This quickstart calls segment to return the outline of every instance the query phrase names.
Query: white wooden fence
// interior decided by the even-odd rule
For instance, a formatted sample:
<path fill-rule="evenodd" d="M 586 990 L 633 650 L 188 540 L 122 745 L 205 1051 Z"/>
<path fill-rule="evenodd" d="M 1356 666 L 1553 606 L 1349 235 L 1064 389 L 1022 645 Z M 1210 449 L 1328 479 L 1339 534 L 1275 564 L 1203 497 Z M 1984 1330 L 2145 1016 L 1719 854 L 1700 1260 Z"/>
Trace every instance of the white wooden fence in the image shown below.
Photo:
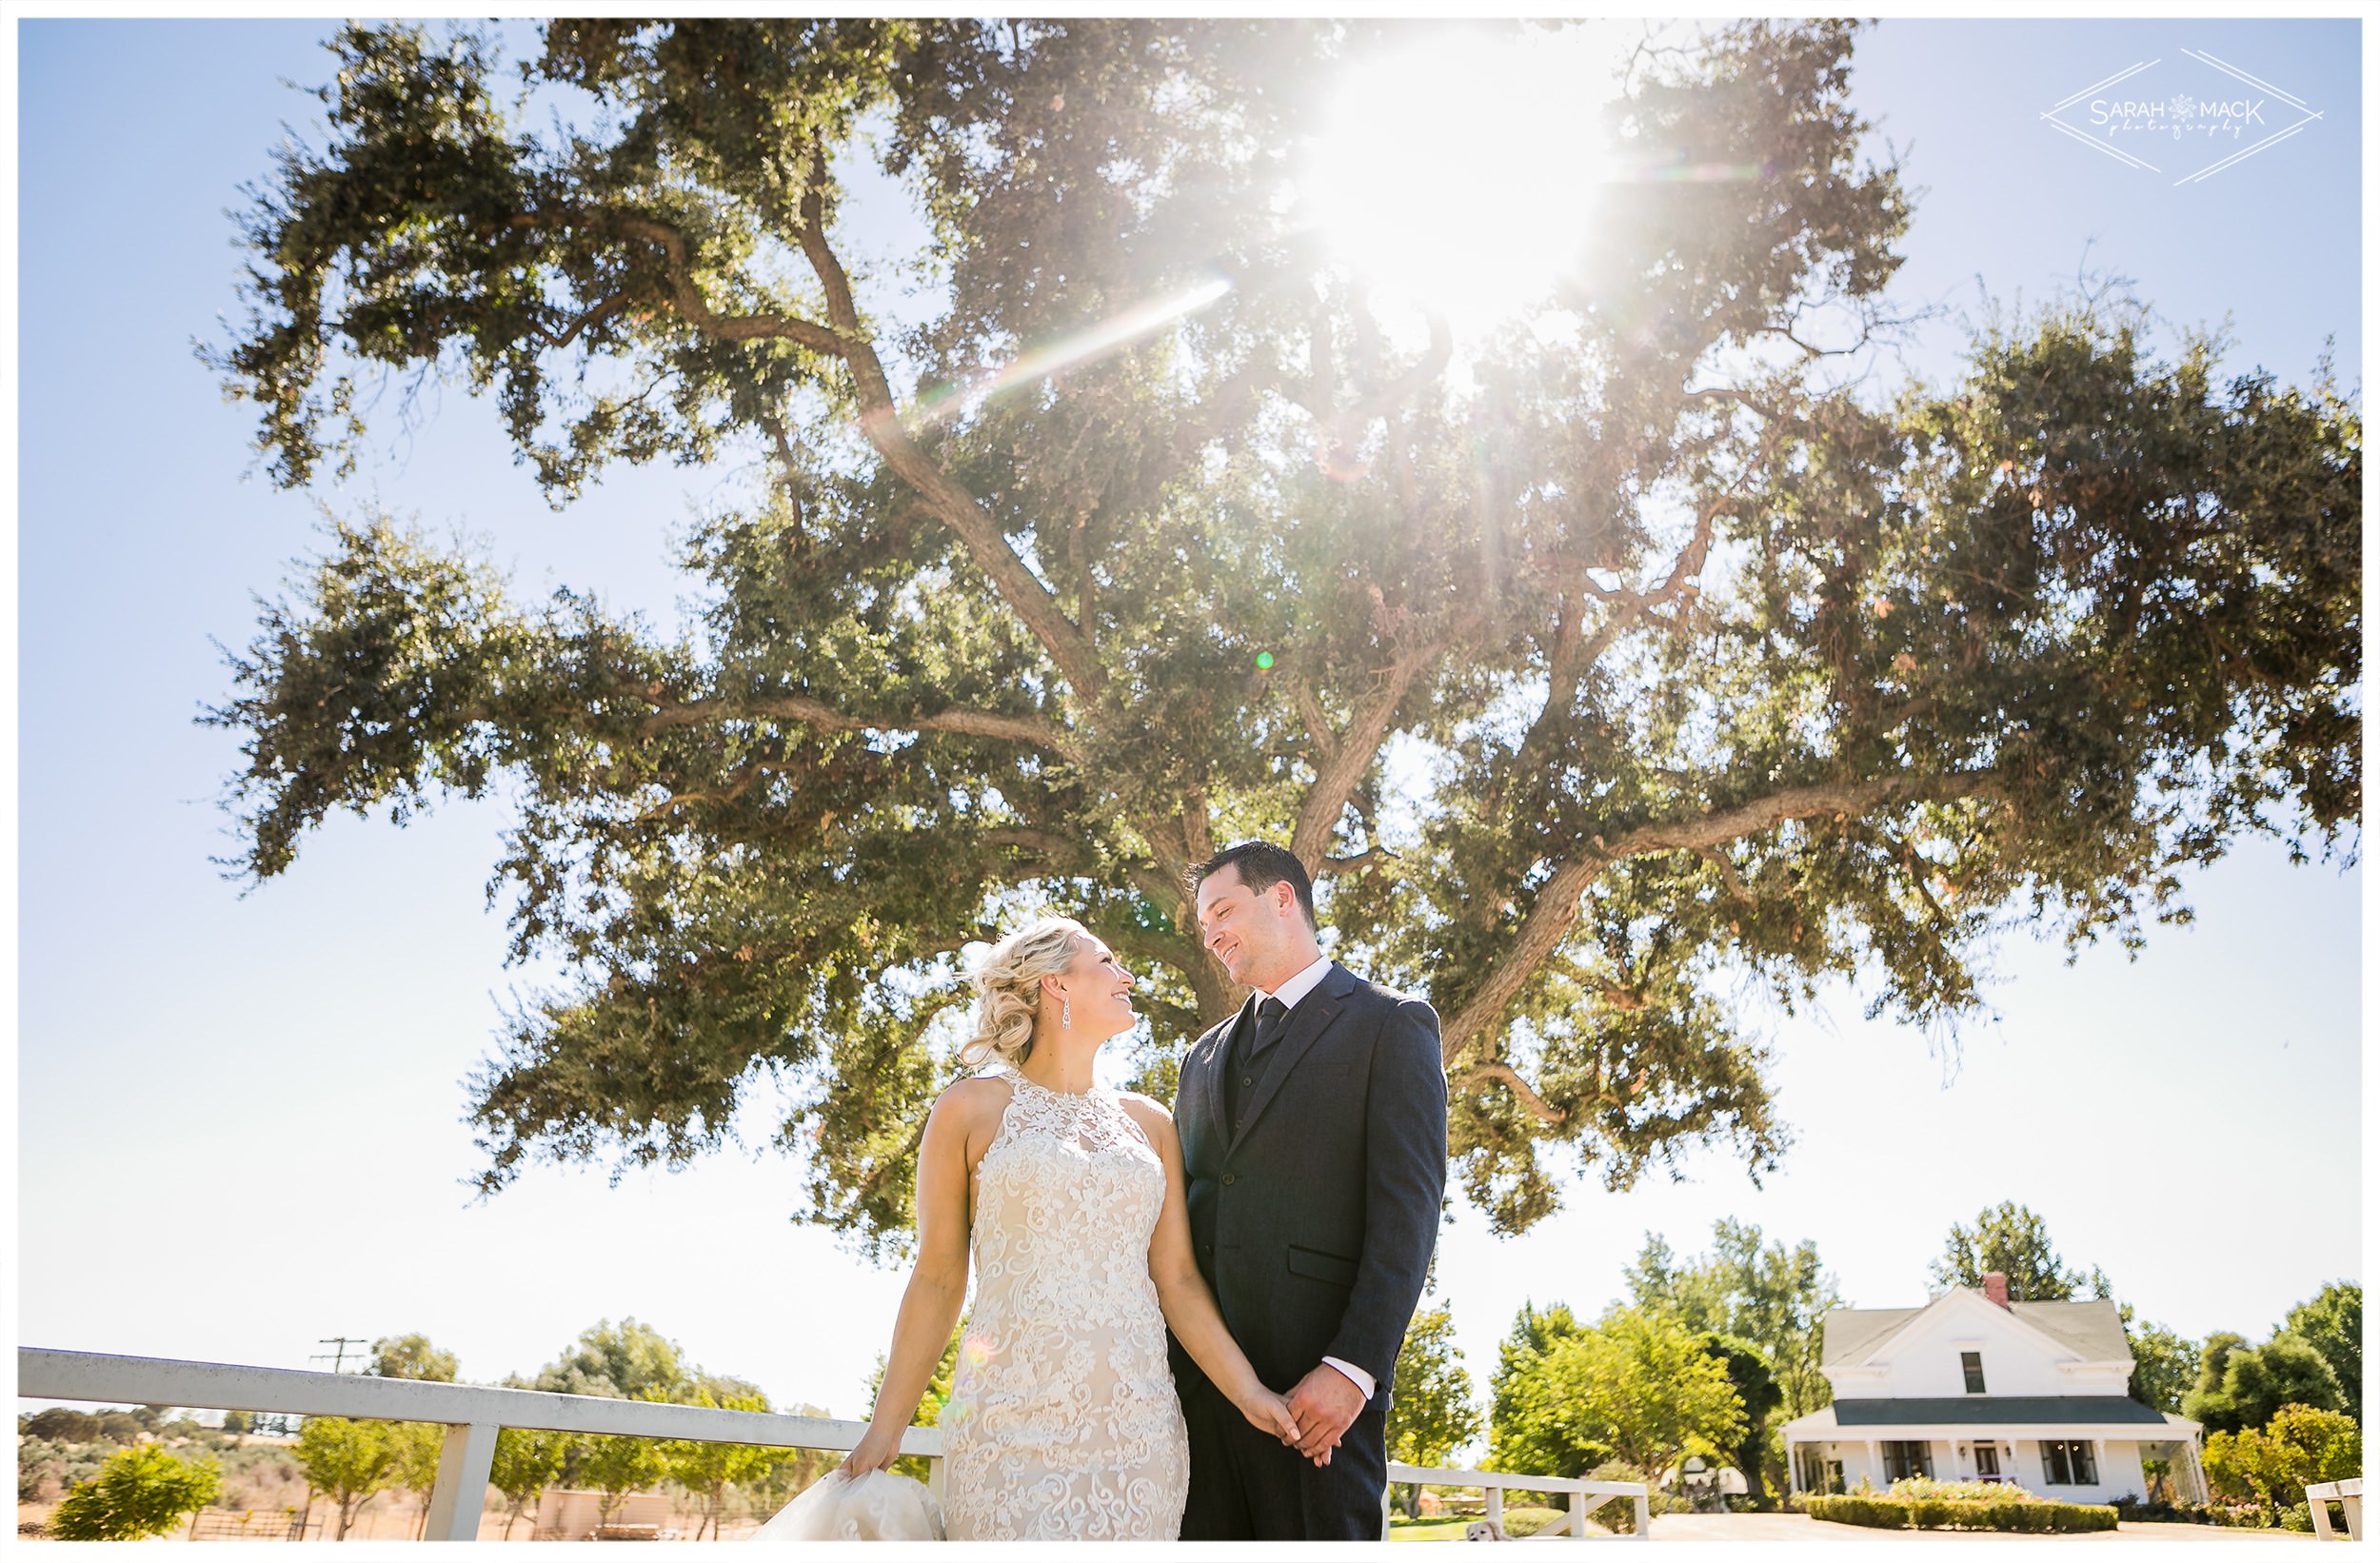
<path fill-rule="evenodd" d="M 1387 1468 L 1389 1482 L 1482 1488 L 1486 1497 L 1486 1519 L 1502 1531 L 1505 1494 L 1512 1491 L 1561 1494 L 1567 1498 L 1567 1514 L 1526 1539 L 1650 1539 L 1649 1489 L 1643 1484 L 1412 1466 L 1391 1461 Z M 1594 1537 L 1588 1530 L 1587 1517 L 1592 1510 L 1616 1497 L 1633 1499 L 1634 1530 L 1628 1536 Z M 1384 1494 L 1382 1538 L 1389 1536 L 1387 1499 Z"/>
<path fill-rule="evenodd" d="M 475 1540 L 500 1427 L 848 1452 L 865 1433 L 864 1422 L 414 1380 L 21 1347 L 17 1352 L 19 1397 L 441 1423 L 446 1430 L 423 1535 L 429 1540 Z M 1644 1486 L 1390 1464 L 1390 1481 L 1485 1488 L 1489 1518 L 1500 1521 L 1505 1490 L 1567 1494 L 1570 1513 L 1539 1535 L 1568 1533 L 1585 1539 L 1589 1502 L 1634 1496 L 1636 1539 L 1650 1536 Z M 942 1434 L 937 1429 L 912 1427 L 903 1435 L 900 1452 L 929 1460 L 929 1485 L 940 1497 L 942 1484 Z"/>
<path fill-rule="evenodd" d="M 2349 1540 L 2362 1540 L 2361 1509 L 2362 1478 L 2351 1478 L 2335 1482 L 2311 1485 L 2306 1490 L 2315 1536 L 2324 1540 L 2336 1536 L 2330 1524 L 2328 1507 L 2330 1501 L 2338 1501 L 2343 1509 Z"/>

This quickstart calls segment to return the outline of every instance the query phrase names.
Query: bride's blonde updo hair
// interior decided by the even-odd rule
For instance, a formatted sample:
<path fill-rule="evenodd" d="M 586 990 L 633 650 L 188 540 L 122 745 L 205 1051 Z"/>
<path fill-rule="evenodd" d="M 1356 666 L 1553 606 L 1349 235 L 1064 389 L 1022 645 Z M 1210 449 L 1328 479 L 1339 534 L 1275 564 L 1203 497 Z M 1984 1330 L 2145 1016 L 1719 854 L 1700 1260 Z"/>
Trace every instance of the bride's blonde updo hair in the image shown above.
<path fill-rule="evenodd" d="M 1033 1026 L 1041 1000 L 1041 978 L 1062 972 L 1072 961 L 1088 930 L 1073 919 L 1045 916 L 996 943 L 970 976 L 979 997 L 972 1038 L 959 1049 L 961 1064 L 971 1068 L 994 1061 L 1015 1066 L 1028 1058 L 1033 1044 Z"/>

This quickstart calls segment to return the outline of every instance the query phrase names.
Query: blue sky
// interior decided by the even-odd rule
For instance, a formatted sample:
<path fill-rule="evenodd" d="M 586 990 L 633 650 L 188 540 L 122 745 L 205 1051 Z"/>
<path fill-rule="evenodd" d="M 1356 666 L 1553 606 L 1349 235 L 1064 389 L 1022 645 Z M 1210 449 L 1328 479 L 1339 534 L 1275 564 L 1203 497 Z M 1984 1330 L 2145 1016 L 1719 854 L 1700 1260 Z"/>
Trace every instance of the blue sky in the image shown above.
<path fill-rule="evenodd" d="M 787 1217 L 799 1196 L 795 1168 L 730 1151 L 677 1176 L 541 1169 L 492 1203 L 468 1204 L 463 1079 L 488 1048 L 505 995 L 543 975 L 503 966 L 503 910 L 484 900 L 505 812 L 499 802 L 445 807 L 405 830 L 338 818 L 307 842 L 289 875 L 244 897 L 208 861 L 228 847 L 214 802 L 237 742 L 190 720 L 227 688 L 214 641 L 244 643 L 261 592 L 313 545 L 318 507 L 372 503 L 488 538 L 526 593 L 566 582 L 668 623 L 681 591 L 667 542 L 694 510 L 736 490 L 740 472 L 622 469 L 560 515 L 511 463 L 491 410 L 452 390 L 348 484 L 287 494 L 248 473 L 251 413 L 224 404 L 190 343 L 219 337 L 240 263 L 227 211 L 311 101 L 280 85 L 327 75 L 318 22 L 20 23 L 19 1340 L 30 1344 L 302 1367 L 321 1336 L 426 1331 L 479 1378 L 535 1368 L 596 1317 L 634 1314 L 778 1398 L 856 1415 L 902 1276 L 867 1268 Z M 1523 1298 L 1600 1308 L 1650 1229 L 1690 1254 L 1723 1215 L 1816 1244 L 1851 1300 L 1882 1307 L 1917 1300 L 1949 1224 L 2004 1197 L 2040 1210 L 2070 1259 L 2103 1266 L 2144 1315 L 2188 1332 L 2262 1331 L 2329 1278 L 2360 1276 L 2359 876 L 2256 842 L 2189 883 L 2196 924 L 2152 930 L 2142 956 L 2011 942 L 1998 956 L 1997 1022 L 1972 1027 L 1954 1057 L 1837 998 L 1827 1020 L 1772 1019 L 1779 1105 L 1799 1141 L 1763 1190 L 1715 1156 L 1625 1195 L 1579 1187 L 1558 1217 L 1508 1243 L 1459 1209 L 1438 1269 L 1478 1376 Z M 2175 324 L 2231 322 L 2231 366 L 2304 383 L 2330 336 L 2342 383 L 2360 386 L 2360 28 L 2355 22 L 1894 22 L 1865 35 L 1854 95 L 1924 188 L 1896 290 L 1911 305 L 2048 294 L 2087 264 L 2123 273 Z M 2301 135 L 2194 185 L 2169 141 L 2146 174 L 2042 127 L 2043 109 L 2136 62 L 2160 90 L 2213 90 L 2214 69 L 2182 50 L 2214 56 L 2322 112 Z M 1920 330 L 1902 367 L 1946 380 L 1961 337 L 1950 318 Z"/>

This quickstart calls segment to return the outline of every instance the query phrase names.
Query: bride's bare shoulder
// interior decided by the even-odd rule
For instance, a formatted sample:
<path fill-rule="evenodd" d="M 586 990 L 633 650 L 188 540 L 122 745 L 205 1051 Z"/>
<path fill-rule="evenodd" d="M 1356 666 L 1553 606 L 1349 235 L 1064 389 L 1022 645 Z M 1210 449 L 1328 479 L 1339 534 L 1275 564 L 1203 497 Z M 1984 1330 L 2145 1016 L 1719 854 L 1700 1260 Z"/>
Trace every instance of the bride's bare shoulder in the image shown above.
<path fill-rule="evenodd" d="M 995 1076 L 977 1076 L 959 1079 L 944 1089 L 931 1116 L 966 1124 L 988 1118 L 997 1119 L 1013 1097 L 1013 1088 L 1008 1081 Z"/>
<path fill-rule="evenodd" d="M 1169 1109 L 1154 1098 L 1138 1093 L 1122 1092 L 1118 1094 L 1120 1102 L 1124 1110 L 1155 1142 L 1159 1136 L 1171 1136 L 1173 1132 L 1173 1118 Z"/>

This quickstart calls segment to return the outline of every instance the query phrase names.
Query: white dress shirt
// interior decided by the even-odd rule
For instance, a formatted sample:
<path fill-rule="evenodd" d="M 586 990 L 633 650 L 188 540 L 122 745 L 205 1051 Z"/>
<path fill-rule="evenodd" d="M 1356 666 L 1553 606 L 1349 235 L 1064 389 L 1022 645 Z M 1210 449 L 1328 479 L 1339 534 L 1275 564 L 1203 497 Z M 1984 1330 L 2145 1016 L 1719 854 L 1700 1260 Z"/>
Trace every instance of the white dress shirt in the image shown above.
<path fill-rule="evenodd" d="M 1327 974 L 1332 963 L 1328 957 L 1321 957 L 1282 982 L 1269 995 L 1259 989 L 1259 1002 L 1264 998 L 1277 999 L 1286 1010 L 1293 1010 L 1299 1001 L 1316 988 Z M 1347 1377 L 1360 1392 L 1367 1402 L 1374 1396 L 1377 1387 L 1375 1378 L 1364 1370 L 1342 1360 L 1326 1355 L 1321 1359 Z"/>

